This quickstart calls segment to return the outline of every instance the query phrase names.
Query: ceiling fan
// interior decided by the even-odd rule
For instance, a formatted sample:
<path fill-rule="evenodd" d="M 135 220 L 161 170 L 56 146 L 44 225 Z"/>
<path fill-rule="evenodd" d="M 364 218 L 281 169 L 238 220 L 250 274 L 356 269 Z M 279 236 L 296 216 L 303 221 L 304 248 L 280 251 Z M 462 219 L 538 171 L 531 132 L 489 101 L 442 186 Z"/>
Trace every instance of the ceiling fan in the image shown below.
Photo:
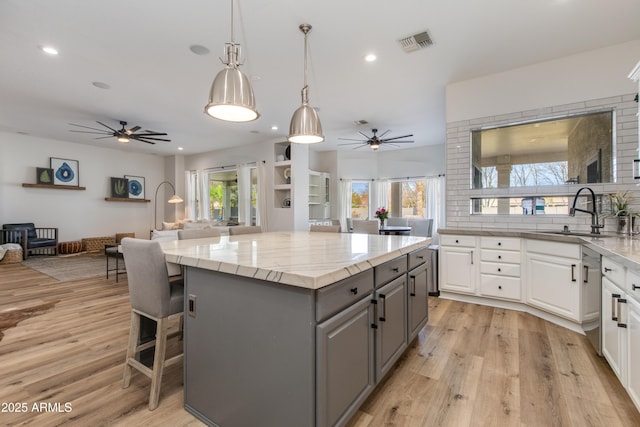
<path fill-rule="evenodd" d="M 106 136 L 95 138 L 96 139 L 103 139 L 115 137 L 120 143 L 127 144 L 132 140 L 136 140 L 150 144 L 155 144 L 155 141 L 163 141 L 170 142 L 170 139 L 156 138 L 159 136 L 166 136 L 167 133 L 154 132 L 149 130 L 138 132 L 141 128 L 140 126 L 135 126 L 129 129 L 126 128 L 127 122 L 125 121 L 120 121 L 121 129 L 117 130 L 99 121 L 96 122 L 107 129 L 96 128 L 70 123 L 70 125 L 79 127 L 89 130 L 70 130 L 70 132 L 84 133 L 106 135 Z"/>
<path fill-rule="evenodd" d="M 398 141 L 401 139 L 410 137 L 414 134 L 408 134 L 396 137 L 384 138 L 385 135 L 390 132 L 390 129 L 377 136 L 378 129 L 374 128 L 372 130 L 373 136 L 368 136 L 362 132 L 358 132 L 367 139 L 363 139 L 337 138 L 341 140 L 358 141 L 360 142 L 340 144 L 338 145 L 359 145 L 353 148 L 357 149 L 368 145 L 374 151 L 378 149 L 383 143 L 391 146 L 398 147 L 396 144 L 407 143 L 412 143 L 415 141 L 409 140 Z"/>

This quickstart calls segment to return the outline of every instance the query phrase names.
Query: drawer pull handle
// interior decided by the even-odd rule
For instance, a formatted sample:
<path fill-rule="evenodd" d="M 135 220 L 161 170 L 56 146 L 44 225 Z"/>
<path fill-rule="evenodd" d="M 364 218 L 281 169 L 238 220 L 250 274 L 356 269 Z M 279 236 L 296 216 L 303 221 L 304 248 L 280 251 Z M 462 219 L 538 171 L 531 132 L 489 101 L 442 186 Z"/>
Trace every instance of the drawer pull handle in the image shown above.
<path fill-rule="evenodd" d="M 576 282 L 575 274 L 575 270 L 576 264 L 572 264 L 571 267 L 571 280 L 572 282 Z"/>
<path fill-rule="evenodd" d="M 612 294 L 611 297 L 611 310 L 612 316 L 611 320 L 617 322 L 618 320 L 618 314 L 616 308 L 616 302 L 617 298 L 619 298 L 622 296 L 619 294 Z"/>
<path fill-rule="evenodd" d="M 584 276 L 583 283 L 588 283 L 589 281 L 589 276 L 588 278 L 589 271 L 589 267 L 588 265 L 584 265 Z"/>
<path fill-rule="evenodd" d="M 356 286 L 355 288 L 351 288 L 350 291 L 353 295 L 357 295 L 358 293 L 358 289 Z"/>
<path fill-rule="evenodd" d="M 618 316 L 619 320 L 617 324 L 618 327 L 623 328 L 627 328 L 627 324 L 621 322 L 622 318 L 621 313 L 622 312 L 621 308 L 621 304 L 623 303 L 627 303 L 627 300 L 622 298 L 619 298 L 617 303 L 618 307 Z"/>
<path fill-rule="evenodd" d="M 424 260 L 424 256 L 420 255 L 416 256 L 417 258 L 422 260 L 423 258 Z"/>
<path fill-rule="evenodd" d="M 474 252 L 472 249 L 470 252 L 471 260 L 470 264 L 471 263 L 472 266 L 474 263 Z"/>
<path fill-rule="evenodd" d="M 379 294 L 380 299 L 383 304 L 382 305 L 382 314 L 379 318 L 379 320 L 383 322 L 386 321 L 386 296 L 383 294 Z"/>
<path fill-rule="evenodd" d="M 188 296 L 188 315 L 195 318 L 196 316 L 196 295 L 190 294 Z"/>
<path fill-rule="evenodd" d="M 613 270 L 610 268 L 604 267 L 604 272 L 610 272 Z"/>
<path fill-rule="evenodd" d="M 632 284 L 632 290 L 634 291 L 638 289 L 640 289 L 640 286 L 638 286 L 634 284 Z"/>
<path fill-rule="evenodd" d="M 411 283 L 412 287 L 412 291 L 410 291 L 410 296 L 414 297 L 415 295 L 416 297 L 416 276 L 414 275 L 410 275 Z"/>
<path fill-rule="evenodd" d="M 399 267 L 394 267 L 393 266 L 392 271 L 396 273 L 399 272 Z"/>

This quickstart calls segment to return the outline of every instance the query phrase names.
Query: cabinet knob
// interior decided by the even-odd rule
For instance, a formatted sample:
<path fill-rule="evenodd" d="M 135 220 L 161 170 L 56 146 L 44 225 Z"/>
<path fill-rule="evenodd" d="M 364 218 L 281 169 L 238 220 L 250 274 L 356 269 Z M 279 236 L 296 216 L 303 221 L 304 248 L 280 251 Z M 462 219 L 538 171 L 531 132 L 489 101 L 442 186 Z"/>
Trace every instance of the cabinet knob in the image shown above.
<path fill-rule="evenodd" d="M 457 239 L 456 238 L 455 243 L 459 243 L 459 240 Z"/>
<path fill-rule="evenodd" d="M 498 268 L 497 271 L 500 272 L 501 272 L 501 268 Z"/>
<path fill-rule="evenodd" d="M 351 287 L 350 291 L 353 295 L 357 295 L 358 293 L 358 288 L 356 287 L 352 288 Z"/>
<path fill-rule="evenodd" d="M 498 289 L 501 290 L 502 288 L 501 284 L 500 286 L 499 284 Z"/>
<path fill-rule="evenodd" d="M 501 259 L 502 258 L 501 255 L 498 255 L 498 259 Z"/>
<path fill-rule="evenodd" d="M 498 246 L 501 246 L 501 242 L 498 242 Z"/>

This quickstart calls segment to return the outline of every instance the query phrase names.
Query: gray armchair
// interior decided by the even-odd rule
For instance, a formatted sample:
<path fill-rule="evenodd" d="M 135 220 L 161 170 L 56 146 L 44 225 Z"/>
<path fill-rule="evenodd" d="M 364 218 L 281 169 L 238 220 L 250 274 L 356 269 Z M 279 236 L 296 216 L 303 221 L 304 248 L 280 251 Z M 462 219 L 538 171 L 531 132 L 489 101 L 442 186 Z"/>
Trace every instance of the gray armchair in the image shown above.
<path fill-rule="evenodd" d="M 3 224 L 0 230 L 0 244 L 9 243 L 21 244 L 23 251 L 23 259 L 26 260 L 31 252 L 40 253 L 48 253 L 53 255 L 57 255 L 58 234 L 58 228 L 53 228 L 35 227 L 34 223 L 15 223 L 11 224 Z"/>

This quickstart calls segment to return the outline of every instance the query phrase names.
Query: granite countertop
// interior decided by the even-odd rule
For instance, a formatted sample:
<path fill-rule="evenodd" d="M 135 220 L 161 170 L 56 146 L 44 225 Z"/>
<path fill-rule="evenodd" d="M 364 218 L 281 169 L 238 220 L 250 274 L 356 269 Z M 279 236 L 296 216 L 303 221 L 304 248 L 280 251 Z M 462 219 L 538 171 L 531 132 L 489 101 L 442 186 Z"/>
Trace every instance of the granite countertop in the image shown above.
<path fill-rule="evenodd" d="M 506 231 L 496 230 L 464 229 L 439 229 L 438 233 L 443 235 L 448 234 L 485 236 L 519 237 L 523 238 L 545 240 L 559 242 L 582 244 L 594 250 L 602 255 L 607 256 L 619 262 L 632 269 L 640 270 L 640 235 L 636 236 L 628 236 L 611 233 L 604 233 L 599 236 L 586 236 L 578 235 L 552 234 L 552 230 L 547 231 L 513 230 Z"/>
<path fill-rule="evenodd" d="M 160 243 L 165 253 L 167 261 L 179 264 L 312 289 L 317 289 L 336 282 L 430 244 L 432 239 L 413 236 L 386 236 L 344 233 L 292 232 L 268 232 L 263 233 L 228 236 L 214 238 L 166 241 Z"/>

